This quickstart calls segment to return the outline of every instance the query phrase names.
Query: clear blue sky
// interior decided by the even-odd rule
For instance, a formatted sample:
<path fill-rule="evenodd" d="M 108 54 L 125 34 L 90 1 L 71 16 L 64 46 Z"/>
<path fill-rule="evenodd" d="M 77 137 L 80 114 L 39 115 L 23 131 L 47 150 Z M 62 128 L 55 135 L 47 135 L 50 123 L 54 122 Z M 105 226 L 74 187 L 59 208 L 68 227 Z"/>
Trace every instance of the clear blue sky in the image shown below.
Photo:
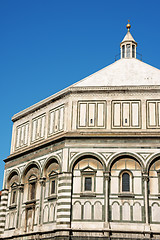
<path fill-rule="evenodd" d="M 130 19 L 131 25 L 131 32 L 133 36 L 138 43 L 138 52 L 142 53 L 144 61 L 160 69 L 160 0 L 148 1 L 141 0 L 130 1 L 126 0 L 122 1 L 116 0 L 111 1 L 103 0 L 84 0 L 78 1 L 74 0 L 22 0 L 1 0 L 0 3 L 0 99 L 1 106 L 0 129 L 0 190 L 2 187 L 2 183 L 4 167 L 3 159 L 7 158 L 10 152 L 10 148 L 12 125 L 11 117 L 18 112 L 51 95 L 113 62 L 116 54 L 119 53 L 119 45 L 127 31 L 126 28 L 127 20 Z"/>

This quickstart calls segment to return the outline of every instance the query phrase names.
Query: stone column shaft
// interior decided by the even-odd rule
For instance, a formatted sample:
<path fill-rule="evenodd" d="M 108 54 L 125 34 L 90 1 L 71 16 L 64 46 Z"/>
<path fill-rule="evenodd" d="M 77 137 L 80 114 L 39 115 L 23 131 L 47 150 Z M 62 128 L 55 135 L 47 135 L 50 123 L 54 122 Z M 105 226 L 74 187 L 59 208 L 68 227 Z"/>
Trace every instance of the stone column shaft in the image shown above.
<path fill-rule="evenodd" d="M 8 199 L 8 189 L 3 189 L 2 192 L 1 197 L 0 212 L 0 233 L 3 233 L 5 226 L 6 211 Z"/>
<path fill-rule="evenodd" d="M 147 173 L 143 173 L 143 177 L 144 187 L 144 194 L 145 208 L 145 216 L 146 224 L 149 224 L 149 211 L 148 196 L 148 182 L 149 178 L 148 180 L 148 174 Z"/>
<path fill-rule="evenodd" d="M 58 179 L 58 193 L 57 210 L 57 224 L 59 228 L 63 227 L 69 228 L 71 223 L 71 202 L 72 184 L 72 173 L 64 173 L 64 172 L 61 174 L 59 174 Z"/>
<path fill-rule="evenodd" d="M 104 172 L 105 184 L 105 204 L 106 208 L 105 209 L 105 227 L 108 228 L 109 226 L 109 188 L 110 176 L 110 172 L 108 171 L 109 172 Z"/>
<path fill-rule="evenodd" d="M 19 193 L 19 197 L 17 207 L 17 219 L 16 228 L 19 228 L 20 227 L 19 224 L 21 221 L 20 217 L 21 215 L 20 216 L 22 205 L 22 197 L 24 186 L 23 184 L 22 184 L 18 186 Z"/>
<path fill-rule="evenodd" d="M 46 178 L 40 178 L 39 183 L 40 181 L 41 188 L 40 199 L 39 214 L 39 224 L 42 224 L 42 212 L 43 208 L 42 208 L 44 197 L 43 196 L 44 192 L 45 182 Z"/>

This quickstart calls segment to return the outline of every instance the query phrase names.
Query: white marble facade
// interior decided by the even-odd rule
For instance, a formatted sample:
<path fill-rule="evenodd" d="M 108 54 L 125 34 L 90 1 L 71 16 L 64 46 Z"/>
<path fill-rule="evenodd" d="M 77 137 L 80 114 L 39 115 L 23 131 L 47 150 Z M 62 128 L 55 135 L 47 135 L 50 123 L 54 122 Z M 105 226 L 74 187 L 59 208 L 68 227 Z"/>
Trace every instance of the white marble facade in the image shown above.
<path fill-rule="evenodd" d="M 10 156 L 5 160 L 6 164 L 1 206 L 1 239 L 13 239 L 25 239 L 31 235 L 43 233 L 44 238 L 49 231 L 53 238 L 59 234 L 64 237 L 69 236 L 72 240 L 79 236 L 84 236 L 88 239 L 103 237 L 126 238 L 160 238 L 159 230 L 160 224 L 160 146 L 159 142 L 160 136 L 159 132 L 160 124 L 160 70 L 144 63 L 136 58 L 136 48 L 137 44 L 130 33 L 128 24 L 128 32 L 121 44 L 122 53 L 121 59 L 92 75 L 48 98 L 13 116 L 13 130 Z M 72 238 L 69 232 L 72 231 Z"/>

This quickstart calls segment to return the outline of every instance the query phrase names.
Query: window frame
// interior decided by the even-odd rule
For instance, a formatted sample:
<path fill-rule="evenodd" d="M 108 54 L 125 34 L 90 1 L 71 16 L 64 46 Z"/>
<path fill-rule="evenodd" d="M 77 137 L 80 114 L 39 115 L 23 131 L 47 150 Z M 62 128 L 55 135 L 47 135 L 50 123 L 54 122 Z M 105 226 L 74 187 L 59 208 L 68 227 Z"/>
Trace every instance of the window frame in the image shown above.
<path fill-rule="evenodd" d="M 120 179 L 119 184 L 119 191 L 121 195 L 128 195 L 133 194 L 133 175 L 131 171 L 127 169 L 125 169 L 121 171 L 119 175 L 119 181 Z M 122 183 L 123 179 L 123 174 L 126 173 L 129 175 L 129 191 L 124 191 L 122 190 L 123 186 L 123 181 Z"/>
<path fill-rule="evenodd" d="M 147 104 L 146 109 L 147 107 L 146 112 L 147 110 L 146 124 L 148 129 L 159 129 L 160 127 L 160 108 L 159 110 L 160 106 L 159 108 L 160 103 L 160 99 L 149 99 L 148 101 L 147 99 Z M 150 104 L 154 104 L 155 106 L 155 124 L 151 124 L 150 119 L 151 121 L 150 116 L 151 112 L 150 111 Z"/>
<path fill-rule="evenodd" d="M 49 197 L 47 198 L 52 199 L 57 198 L 57 191 L 58 177 L 58 173 L 56 171 L 52 171 L 49 175 Z M 55 181 L 55 192 L 53 193 L 51 192 L 52 188 L 52 182 Z"/>
<path fill-rule="evenodd" d="M 36 201 L 36 196 L 37 190 L 36 192 L 37 188 L 37 177 L 35 175 L 31 175 L 28 180 L 28 201 Z M 32 185 L 35 184 L 35 188 L 34 197 L 33 199 L 31 195 L 32 195 Z"/>
<path fill-rule="evenodd" d="M 107 101 L 101 100 L 82 100 L 77 102 L 77 121 L 77 128 L 80 129 L 104 129 L 106 128 L 106 124 L 107 114 L 106 116 L 107 110 Z M 101 124 L 98 122 L 99 116 L 98 118 L 99 112 L 99 110 L 98 109 L 101 104 L 103 105 L 103 111 L 102 120 L 103 124 Z M 83 125 L 81 122 L 81 109 L 82 105 L 85 105 L 85 121 Z M 89 114 L 89 110 L 91 105 L 94 105 L 94 114 L 93 118 L 90 118 Z"/>
<path fill-rule="evenodd" d="M 131 58 L 131 44 L 126 44 L 126 58 Z"/>
<path fill-rule="evenodd" d="M 111 106 L 112 118 L 112 129 L 140 129 L 142 124 L 141 107 L 141 100 L 137 99 L 138 100 L 134 100 L 128 99 L 130 100 L 112 100 Z M 127 122 L 130 124 L 126 124 L 123 120 L 125 119 L 123 118 L 125 113 L 124 108 L 125 104 L 128 104 L 129 106 L 129 117 Z M 137 110 L 138 118 L 138 124 L 134 124 L 133 120 L 132 116 L 133 117 L 134 110 L 133 105 L 136 104 L 137 104 L 138 108 Z M 119 115 L 118 120 L 119 118 L 119 122 L 118 125 L 115 121 L 115 115 L 116 105 L 119 105 Z"/>
<path fill-rule="evenodd" d="M 133 43 L 132 46 L 132 58 L 136 58 L 136 52 L 135 54 L 136 47 Z"/>
<path fill-rule="evenodd" d="M 122 175 L 122 181 L 121 179 L 122 183 L 122 192 L 130 192 L 130 175 L 126 172 L 125 171 Z"/>
<path fill-rule="evenodd" d="M 92 196 L 96 194 L 96 172 L 97 172 L 96 170 L 91 168 L 92 167 L 88 167 L 86 168 L 81 170 L 81 194 L 79 195 L 92 195 Z M 85 179 L 90 177 L 92 181 L 91 184 L 92 184 L 91 188 L 91 192 L 90 190 L 87 190 L 89 191 L 85 190 Z"/>
<path fill-rule="evenodd" d="M 158 170 L 157 171 L 158 183 L 158 193 L 160 196 L 160 169 Z"/>
<path fill-rule="evenodd" d="M 125 45 L 122 45 L 122 58 L 125 58 Z"/>
<path fill-rule="evenodd" d="M 10 205 L 11 209 L 12 208 L 17 206 L 17 197 L 18 191 L 17 192 L 18 188 L 18 187 L 17 183 L 14 182 L 11 186 L 11 190 Z M 15 200 L 13 203 L 13 193 L 15 193 Z"/>

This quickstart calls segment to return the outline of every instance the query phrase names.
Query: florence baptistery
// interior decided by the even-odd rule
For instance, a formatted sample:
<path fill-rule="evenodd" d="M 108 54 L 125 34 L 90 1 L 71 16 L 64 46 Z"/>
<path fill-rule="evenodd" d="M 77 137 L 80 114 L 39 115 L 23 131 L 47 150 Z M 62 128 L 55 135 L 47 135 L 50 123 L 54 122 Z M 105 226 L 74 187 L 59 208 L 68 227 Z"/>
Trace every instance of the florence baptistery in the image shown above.
<path fill-rule="evenodd" d="M 13 125 L 11 148 L 10 154 L 5 160 L 5 167 L 3 187 L 1 195 L 0 216 L 0 238 L 6 240 L 10 239 L 19 240 L 42 239 L 67 240 L 150 239 L 160 239 L 160 110 L 160 70 L 143 62 L 138 56 L 137 49 L 137 43 L 132 36 L 130 30 L 131 26 L 128 22 L 126 35 L 120 44 L 120 58 L 110 65 L 55 94 L 16 114 L 12 117 Z"/>

